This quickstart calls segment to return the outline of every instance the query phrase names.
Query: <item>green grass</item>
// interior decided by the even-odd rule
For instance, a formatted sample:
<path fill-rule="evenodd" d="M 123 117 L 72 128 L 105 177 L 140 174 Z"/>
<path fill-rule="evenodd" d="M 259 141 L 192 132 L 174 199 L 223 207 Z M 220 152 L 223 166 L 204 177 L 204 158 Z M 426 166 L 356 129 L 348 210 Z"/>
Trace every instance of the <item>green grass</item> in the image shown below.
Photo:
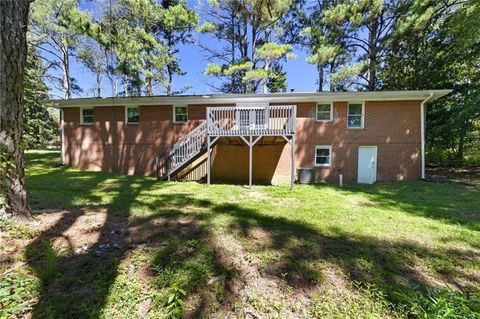
<path fill-rule="evenodd" d="M 147 314 L 151 318 L 180 317 L 224 317 L 226 313 L 241 318 L 251 313 L 263 318 L 352 318 L 416 317 L 421 318 L 480 318 L 480 189 L 463 185 L 428 182 L 381 183 L 371 186 L 352 185 L 341 188 L 326 184 L 298 186 L 291 192 L 287 186 L 254 186 L 252 190 L 236 185 L 207 185 L 195 183 L 159 182 L 154 179 L 76 170 L 57 165 L 58 152 L 29 152 L 27 156 L 27 180 L 30 204 L 43 219 L 52 211 L 67 211 L 51 228 L 36 235 L 25 247 L 26 270 L 34 281 L 40 279 L 41 289 L 34 290 L 38 301 L 30 309 L 33 318 L 64 317 L 91 318 L 141 318 Z M 54 240 L 77 241 L 64 233 L 81 226 L 77 221 L 97 213 L 100 227 L 96 231 L 95 243 L 88 250 L 78 253 L 67 247 L 58 247 Z M 118 244 L 121 248 L 98 252 L 105 243 Z"/>
<path fill-rule="evenodd" d="M 0 217 L 0 231 L 4 232 L 10 236 L 8 237 L 17 238 L 34 238 L 36 234 L 36 232 L 31 228 L 20 222 L 2 217 Z"/>

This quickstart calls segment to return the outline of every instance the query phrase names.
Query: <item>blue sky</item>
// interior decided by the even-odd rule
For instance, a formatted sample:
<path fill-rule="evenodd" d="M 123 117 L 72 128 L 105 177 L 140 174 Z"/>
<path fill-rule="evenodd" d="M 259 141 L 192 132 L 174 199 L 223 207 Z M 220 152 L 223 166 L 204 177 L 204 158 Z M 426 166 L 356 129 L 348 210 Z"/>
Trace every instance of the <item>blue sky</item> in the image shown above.
<path fill-rule="evenodd" d="M 182 88 L 186 85 L 193 87 L 184 94 L 202 94 L 215 93 L 205 82 L 214 80 L 204 75 L 203 72 L 208 63 L 206 57 L 199 47 L 192 44 L 180 46 L 179 58 L 182 70 L 186 72 L 186 75 L 174 78 L 174 90 L 178 90 Z M 296 58 L 283 63 L 284 69 L 287 73 L 287 86 L 288 90 L 293 89 L 298 92 L 310 92 L 316 90 L 316 84 L 317 74 L 314 66 L 304 62 L 307 54 L 299 48 L 293 48 Z M 83 92 L 75 95 L 75 97 L 86 97 L 93 96 L 93 91 L 95 80 L 94 75 L 77 62 L 72 60 L 71 74 L 77 81 Z M 195 34 L 196 40 L 211 47 L 219 47 L 221 44 L 218 40 L 208 35 L 201 35 Z M 95 11 L 95 3 L 89 1 L 85 2 L 81 1 L 80 6 L 83 10 Z M 111 91 L 110 86 L 106 81 L 102 87 L 102 96 L 111 96 Z M 63 97 L 62 92 L 56 89 L 52 89 L 51 94 L 58 99 Z M 192 7 L 192 1 L 188 2 Z"/>

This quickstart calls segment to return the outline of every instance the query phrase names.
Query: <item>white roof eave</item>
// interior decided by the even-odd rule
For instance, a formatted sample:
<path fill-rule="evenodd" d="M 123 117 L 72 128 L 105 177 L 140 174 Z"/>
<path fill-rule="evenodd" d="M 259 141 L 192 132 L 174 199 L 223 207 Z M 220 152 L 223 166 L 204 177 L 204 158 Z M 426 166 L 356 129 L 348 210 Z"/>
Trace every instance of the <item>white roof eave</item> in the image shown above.
<path fill-rule="evenodd" d="M 315 102 L 353 101 L 410 100 L 423 100 L 433 94 L 431 101 L 437 99 L 450 93 L 452 90 L 424 90 L 420 91 L 386 91 L 364 92 L 336 92 L 314 93 L 282 93 L 260 94 L 238 94 L 181 96 L 123 97 L 111 98 L 83 98 L 64 100 L 49 100 L 46 102 L 56 108 L 70 107 L 93 106 L 93 107 L 106 106 L 145 105 L 176 105 L 209 104 L 216 105 L 221 104 L 252 103 L 258 102 L 269 103 L 292 103 Z"/>

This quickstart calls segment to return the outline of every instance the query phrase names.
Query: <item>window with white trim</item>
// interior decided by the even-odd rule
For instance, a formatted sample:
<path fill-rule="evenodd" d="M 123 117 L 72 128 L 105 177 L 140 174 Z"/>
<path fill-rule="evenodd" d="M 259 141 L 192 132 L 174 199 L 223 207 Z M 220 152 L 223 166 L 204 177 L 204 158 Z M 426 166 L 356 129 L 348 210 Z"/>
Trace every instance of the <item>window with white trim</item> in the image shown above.
<path fill-rule="evenodd" d="M 173 108 L 174 112 L 174 116 L 173 114 L 175 124 L 176 123 L 182 123 L 187 122 L 188 118 L 188 111 L 187 106 L 174 106 Z"/>
<path fill-rule="evenodd" d="M 93 107 L 82 107 L 80 110 L 80 120 L 81 124 L 93 124 Z"/>
<path fill-rule="evenodd" d="M 332 146 L 330 145 L 319 145 L 315 147 L 315 166 L 320 167 L 322 167 L 331 166 L 332 160 Z"/>
<path fill-rule="evenodd" d="M 350 128 L 363 128 L 364 126 L 364 104 L 362 103 L 349 103 L 348 106 L 348 112 L 347 127 Z"/>
<path fill-rule="evenodd" d="M 322 121 L 332 121 L 333 119 L 333 104 L 331 103 L 318 103 L 316 107 L 316 120 L 321 122 Z"/>
<path fill-rule="evenodd" d="M 139 123 L 139 107 L 137 106 L 128 106 L 126 107 L 125 108 L 125 119 L 126 123 Z"/>

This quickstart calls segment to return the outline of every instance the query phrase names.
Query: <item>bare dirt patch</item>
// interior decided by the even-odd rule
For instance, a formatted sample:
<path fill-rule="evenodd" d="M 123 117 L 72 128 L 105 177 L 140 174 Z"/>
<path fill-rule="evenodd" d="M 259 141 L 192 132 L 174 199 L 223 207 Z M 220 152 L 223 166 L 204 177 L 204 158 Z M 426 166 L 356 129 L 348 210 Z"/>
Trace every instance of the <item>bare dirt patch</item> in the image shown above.
<path fill-rule="evenodd" d="M 308 317 L 308 310 L 311 303 L 311 292 L 291 289 L 285 282 L 278 277 L 263 273 L 259 271 L 258 262 L 247 253 L 239 242 L 233 235 L 225 234 L 216 234 L 213 239 L 214 244 L 223 264 L 231 265 L 236 270 L 237 274 L 235 278 L 230 284 L 230 289 L 235 297 L 230 300 L 230 304 L 222 309 L 222 317 L 227 318 L 304 318 Z M 270 237 L 269 233 L 254 227 L 251 232 L 253 237 L 260 237 L 265 239 Z"/>

